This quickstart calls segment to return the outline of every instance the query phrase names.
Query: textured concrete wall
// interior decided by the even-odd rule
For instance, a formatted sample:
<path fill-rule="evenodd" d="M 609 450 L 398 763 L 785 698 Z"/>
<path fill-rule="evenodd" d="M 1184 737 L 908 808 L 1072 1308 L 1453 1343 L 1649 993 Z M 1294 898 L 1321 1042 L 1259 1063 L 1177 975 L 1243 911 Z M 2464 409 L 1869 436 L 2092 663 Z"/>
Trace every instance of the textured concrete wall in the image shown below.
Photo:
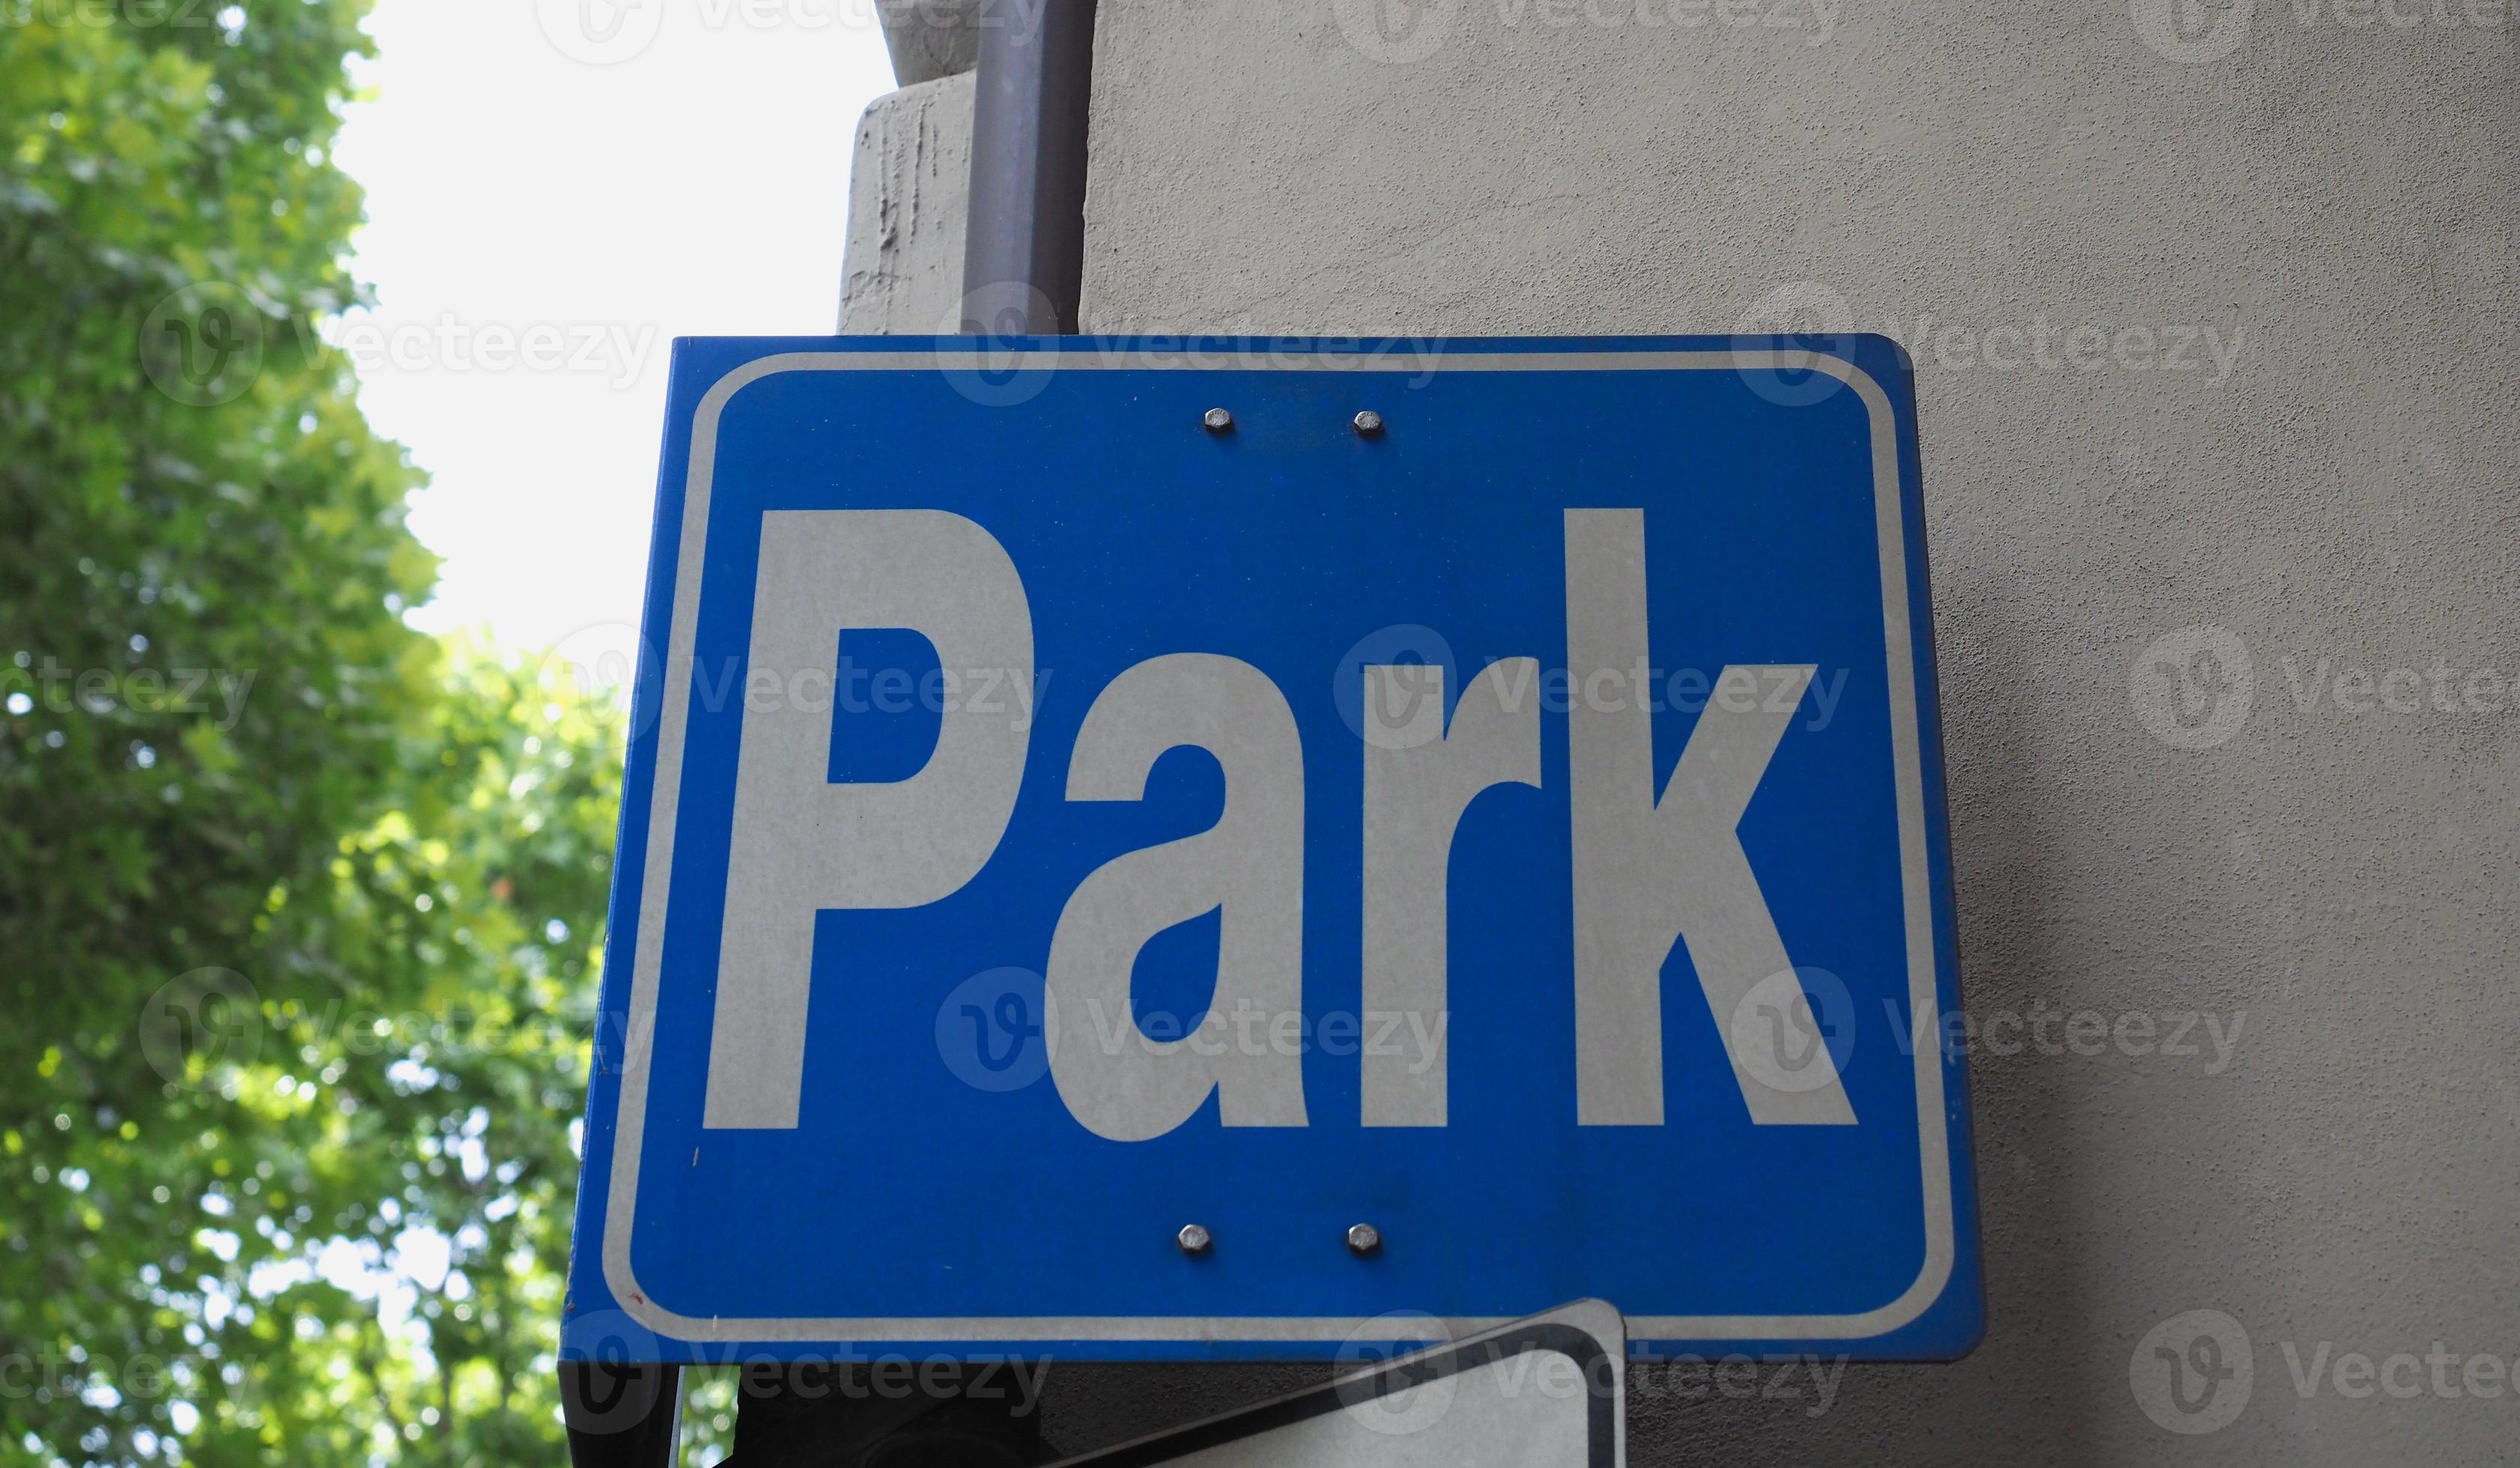
<path fill-rule="evenodd" d="M 2509 7 L 2466 0 L 2025 0 L 2005 6 L 1873 0 L 1103 0 L 1098 57 L 1084 316 L 1098 332 L 1623 333 L 1845 324 L 1899 336 L 1917 355 L 1968 1007 L 2018 1022 L 1972 1061 L 1993 1329 L 1963 1364 L 1850 1370 L 1833 1401 L 1641 1399 L 1631 1439 L 1637 1462 L 2510 1462 L 2520 1457 L 2520 1390 L 2501 1383 L 2520 1343 L 2520 404 L 2509 359 L 2520 318 L 2520 103 Z M 1211 1405 L 1213 1375 L 1077 1369 L 1053 1373 L 1052 1425 L 1072 1445 Z M 2186 1428 L 2151 1347 L 2190 1348 L 2202 1308 L 2229 1315 L 2255 1377 L 2229 1426 L 2174 1435 L 2140 1402 Z M 2225 1061 L 2198 1021 L 2176 1056 L 2158 1053 L 2182 1015 L 2240 1028 Z M 2094 1043 L 2089 1026 L 2027 1028 L 2051 1010 L 2135 1018 Z M 2346 1356 L 2449 1355 L 2367 1383 Z"/>
<path fill-rule="evenodd" d="M 876 100 L 863 115 L 856 136 L 840 330 L 851 334 L 895 335 L 959 331 L 968 190 L 974 75 L 968 70 L 894 91 Z"/>
<path fill-rule="evenodd" d="M 897 81 L 904 87 L 972 70 L 976 64 L 979 37 L 980 0 L 877 0 Z"/>

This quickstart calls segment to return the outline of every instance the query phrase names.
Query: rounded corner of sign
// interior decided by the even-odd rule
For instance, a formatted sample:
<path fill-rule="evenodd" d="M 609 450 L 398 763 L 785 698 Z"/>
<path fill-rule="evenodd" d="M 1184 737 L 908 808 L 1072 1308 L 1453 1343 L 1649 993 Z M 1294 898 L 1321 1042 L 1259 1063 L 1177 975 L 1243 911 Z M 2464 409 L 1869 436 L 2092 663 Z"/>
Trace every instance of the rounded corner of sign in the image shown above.
<path fill-rule="evenodd" d="M 1565 1324 L 1592 1338 L 1611 1355 L 1624 1355 L 1628 1339 L 1628 1327 L 1625 1314 L 1609 1302 L 1598 1298 L 1585 1298 L 1568 1304 L 1549 1312 L 1547 1318 Z"/>
<path fill-rule="evenodd" d="M 685 1317 L 652 1300 L 636 1278 L 629 1257 L 629 1242 L 625 1232 L 616 1247 L 608 1218 L 602 1266 L 604 1285 L 611 1296 L 611 1307 L 658 1338 L 660 1344 L 678 1340 L 688 1322 Z"/>
<path fill-rule="evenodd" d="M 720 374 L 700 395 L 692 417 L 695 441 L 713 440 L 715 426 L 735 396 L 749 386 L 772 377 L 808 368 L 823 354 L 790 351 L 746 358 Z"/>
<path fill-rule="evenodd" d="M 1970 1279 L 1957 1267 L 1957 1239 L 1946 1220 L 1940 1229 L 1929 1219 L 1926 1255 L 1916 1278 L 1899 1299 L 1877 1312 L 1868 1338 L 1879 1340 L 1905 1335 L 1933 1334 L 1927 1323 L 1955 1305 L 1956 1291 L 1965 1295 L 1958 1307 L 1983 1313 Z M 1920 1353 L 1919 1358 L 1942 1358 Z"/>
<path fill-rule="evenodd" d="M 1947 1363 L 1958 1362 L 1974 1353 L 1984 1342 L 1988 1331 L 1988 1320 L 1982 1294 L 1972 1291 L 1965 1306 L 1965 1313 L 1956 1319 L 1952 1334 L 1947 1343 L 1939 1343 L 1930 1357 L 1935 1361 Z"/>
<path fill-rule="evenodd" d="M 1943 1279 L 1932 1293 L 1932 1298 L 1909 1321 L 1877 1337 L 1895 1349 L 1883 1358 L 1935 1363 L 1955 1363 L 1973 1353 L 1985 1340 L 1988 1326 L 1983 1290 L 1975 1275 L 1946 1266 Z"/>
<path fill-rule="evenodd" d="M 1913 358 L 1904 344 L 1894 338 L 1875 332 L 1849 332 L 1838 339 L 1846 347 L 1838 355 L 1862 369 L 1860 357 L 1886 358 L 1890 370 L 1902 378 L 1912 377 L 1913 373 Z"/>
<path fill-rule="evenodd" d="M 1896 443 L 1909 428 L 1910 416 L 1902 407 L 1912 402 L 1912 392 L 1897 393 L 1852 350 L 1833 349 L 1822 354 L 1830 365 L 1831 374 L 1851 388 L 1866 406 L 1872 430 L 1889 433 L 1889 442 Z M 1912 382 L 1907 352 L 1888 338 L 1868 335 L 1866 340 L 1884 344 L 1896 352 L 1896 382 L 1904 388 Z"/>

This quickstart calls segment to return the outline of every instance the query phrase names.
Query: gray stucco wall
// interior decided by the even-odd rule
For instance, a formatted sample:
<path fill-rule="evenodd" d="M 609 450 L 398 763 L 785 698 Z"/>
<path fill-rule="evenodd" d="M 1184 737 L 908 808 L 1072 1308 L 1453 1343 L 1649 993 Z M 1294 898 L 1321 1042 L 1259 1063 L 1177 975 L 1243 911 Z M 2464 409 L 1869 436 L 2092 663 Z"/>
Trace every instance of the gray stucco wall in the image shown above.
<path fill-rule="evenodd" d="M 1631 1409 L 1635 1462 L 2494 1463 L 2519 1461 L 2520 1226 L 2520 406 L 2508 359 L 2520 319 L 2520 109 L 2512 11 L 2498 0 L 2146 0 L 1969 6 L 1887 0 L 1102 0 L 1098 48 L 1084 319 L 1099 332 L 1596 334 L 1850 326 L 1899 337 L 1917 358 L 1967 1007 L 1988 1034 L 1971 1062 L 1991 1328 L 1962 1364 L 1850 1369 L 1830 1401 L 1644 1395 Z M 1054 1369 L 1049 1423 L 1064 1446 L 1105 1442 L 1280 1385 L 1283 1370 Z M 2196 1342 L 2201 1310 L 2254 1376 L 2229 1424 L 2177 1409 L 2151 1349 Z M 2191 1055 L 2161 1053 L 2184 1016 Z"/>

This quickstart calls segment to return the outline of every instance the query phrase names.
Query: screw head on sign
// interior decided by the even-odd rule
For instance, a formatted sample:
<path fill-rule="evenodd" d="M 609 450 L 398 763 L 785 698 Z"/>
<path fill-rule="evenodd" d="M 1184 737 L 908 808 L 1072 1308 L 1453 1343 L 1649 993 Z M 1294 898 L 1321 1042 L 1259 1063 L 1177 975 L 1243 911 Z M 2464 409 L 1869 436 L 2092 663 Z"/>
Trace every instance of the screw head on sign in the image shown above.
<path fill-rule="evenodd" d="M 1210 433 L 1220 435 L 1229 433 L 1234 429 L 1235 421 L 1231 412 L 1221 407 L 1206 410 L 1202 420 L 1204 426 Z"/>
<path fill-rule="evenodd" d="M 1197 1256 L 1204 1255 L 1211 1250 L 1213 1241 L 1210 1231 L 1201 1224 L 1191 1223 L 1182 1227 L 1177 1235 L 1177 1244 L 1185 1255 Z"/>
<path fill-rule="evenodd" d="M 1346 1241 L 1351 1252 L 1361 1257 L 1372 1254 L 1378 1250 L 1381 1244 L 1381 1237 L 1377 1229 L 1370 1223 L 1357 1223 L 1347 1230 Z"/>
<path fill-rule="evenodd" d="M 1380 414 L 1372 410 L 1358 412 L 1353 421 L 1354 429 L 1361 436 L 1370 437 L 1380 436 L 1384 429 L 1384 420 Z"/>

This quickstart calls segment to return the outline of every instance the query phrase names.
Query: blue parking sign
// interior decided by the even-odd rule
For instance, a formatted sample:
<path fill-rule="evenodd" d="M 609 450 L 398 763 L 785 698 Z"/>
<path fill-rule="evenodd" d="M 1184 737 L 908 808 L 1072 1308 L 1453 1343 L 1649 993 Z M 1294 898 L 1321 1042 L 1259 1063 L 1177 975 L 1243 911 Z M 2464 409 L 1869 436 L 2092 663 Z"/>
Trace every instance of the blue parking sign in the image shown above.
<path fill-rule="evenodd" d="M 566 1352 L 683 1360 L 902 1350 L 1143 1358 L 1328 1356 L 1427 1315 L 1471 1330 L 1591 1297 L 1624 1311 L 1635 1350 L 1949 1359 L 1975 1344 L 1983 1313 L 1962 1066 L 1943 1028 L 1958 1004 L 1912 372 L 1893 343 L 1848 337 L 1575 340 L 844 339 L 683 341 L 674 361 L 577 1216 Z"/>

